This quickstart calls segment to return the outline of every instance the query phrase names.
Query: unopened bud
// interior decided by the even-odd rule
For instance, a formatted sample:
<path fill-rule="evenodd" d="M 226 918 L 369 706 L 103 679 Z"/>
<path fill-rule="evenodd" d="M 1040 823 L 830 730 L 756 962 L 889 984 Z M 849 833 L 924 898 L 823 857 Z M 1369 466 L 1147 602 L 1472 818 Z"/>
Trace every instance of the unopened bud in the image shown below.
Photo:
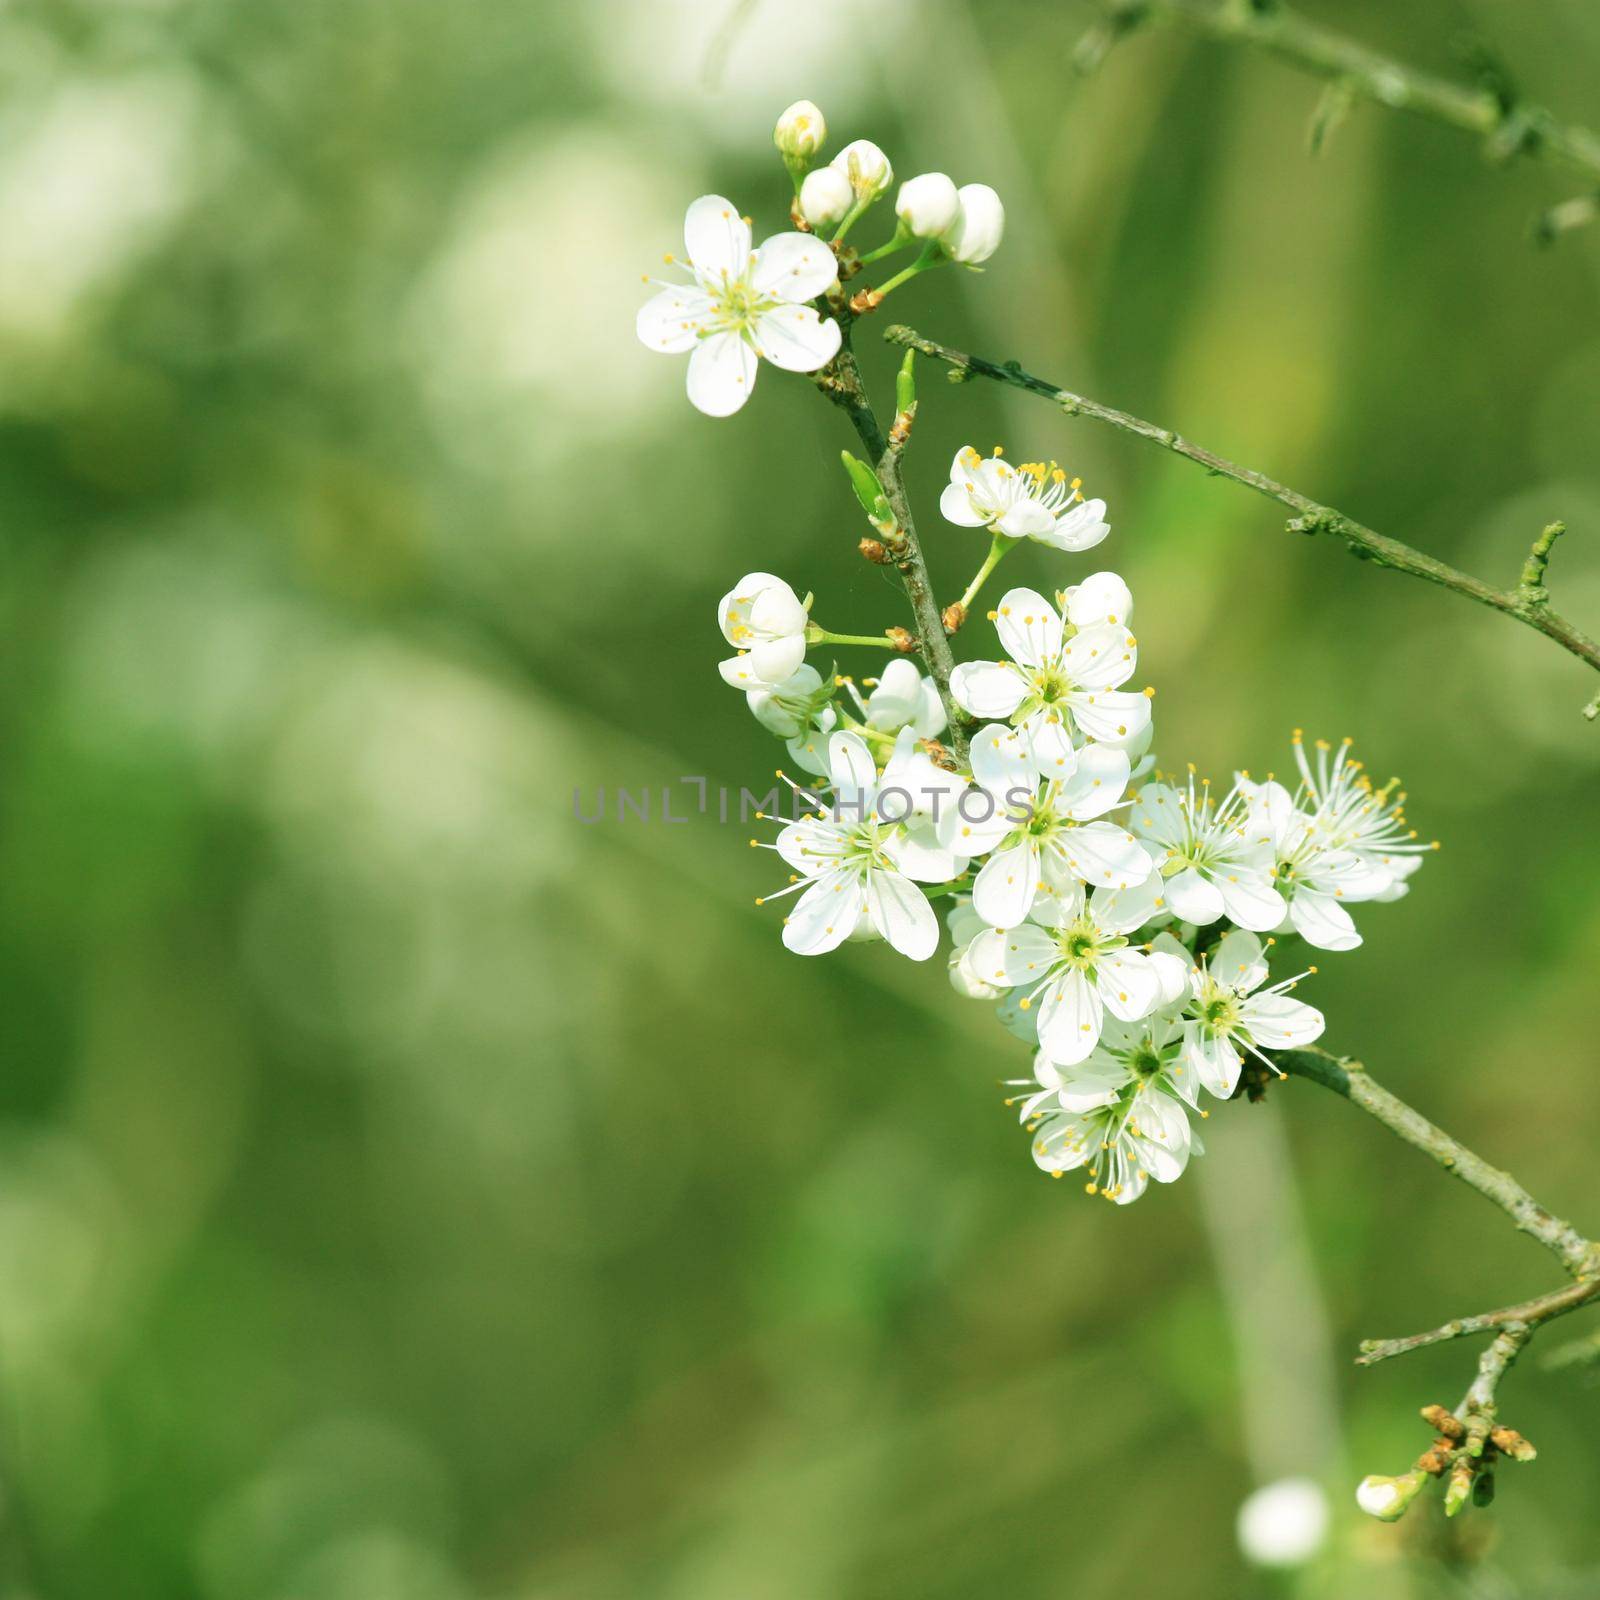
<path fill-rule="evenodd" d="M 905 233 L 918 238 L 938 238 L 951 228 L 961 213 L 961 198 L 953 181 L 944 173 L 932 172 L 914 177 L 901 185 L 895 203 L 896 214 Z"/>
<path fill-rule="evenodd" d="M 870 517 L 876 518 L 887 513 L 889 508 L 878 479 L 870 466 L 846 450 L 841 450 L 841 461 L 851 481 L 852 488 L 860 504 Z"/>
<path fill-rule="evenodd" d="M 1356 1498 L 1361 1509 L 1380 1520 L 1390 1522 L 1398 1520 L 1404 1513 L 1420 1489 L 1426 1477 L 1420 1470 L 1413 1471 L 1398 1477 L 1367 1475 L 1357 1487 Z"/>
<path fill-rule="evenodd" d="M 1444 1510 L 1447 1517 L 1454 1517 L 1467 1505 L 1473 1489 L 1474 1465 L 1470 1459 L 1462 1458 L 1452 1467 L 1444 1501 Z"/>
<path fill-rule="evenodd" d="M 831 166 L 846 175 L 858 201 L 871 202 L 881 196 L 893 182 L 893 169 L 886 154 L 871 141 L 862 139 L 851 142 L 832 159 Z"/>
<path fill-rule="evenodd" d="M 986 261 L 998 248 L 1003 237 L 1005 219 L 1003 206 L 996 192 L 990 186 L 975 183 L 962 186 L 959 192 L 960 212 L 943 235 L 942 242 L 945 253 L 956 262 L 973 265 Z"/>
<path fill-rule="evenodd" d="M 807 99 L 791 104 L 778 118 L 774 131 L 774 143 L 787 162 L 809 163 L 825 142 L 827 133 L 825 120 L 820 109 Z"/>
<path fill-rule="evenodd" d="M 847 176 L 832 165 L 815 169 L 808 173 L 801 185 L 797 202 L 801 216 L 814 228 L 832 225 L 842 220 L 854 201 L 854 191 Z"/>
<path fill-rule="evenodd" d="M 916 648 L 916 641 L 913 635 L 902 626 L 893 626 L 886 630 L 886 637 L 901 654 L 911 654 Z"/>
<path fill-rule="evenodd" d="M 887 547 L 882 541 L 869 537 L 864 537 L 859 541 L 858 548 L 861 555 L 870 562 L 881 565 L 889 565 L 893 559 Z"/>
<path fill-rule="evenodd" d="M 1452 1441 L 1458 1441 L 1465 1437 L 1466 1431 L 1465 1425 L 1442 1405 L 1432 1404 L 1421 1408 L 1420 1414 L 1436 1431 Z"/>
<path fill-rule="evenodd" d="M 1520 1462 L 1530 1461 L 1536 1458 L 1537 1451 L 1533 1444 L 1516 1430 L 1502 1426 L 1493 1428 L 1490 1434 L 1490 1442 L 1501 1452 Z"/>
<path fill-rule="evenodd" d="M 955 602 L 946 607 L 942 613 L 942 620 L 946 633 L 952 635 L 958 631 L 964 623 L 967 617 L 967 608 L 959 602 Z"/>

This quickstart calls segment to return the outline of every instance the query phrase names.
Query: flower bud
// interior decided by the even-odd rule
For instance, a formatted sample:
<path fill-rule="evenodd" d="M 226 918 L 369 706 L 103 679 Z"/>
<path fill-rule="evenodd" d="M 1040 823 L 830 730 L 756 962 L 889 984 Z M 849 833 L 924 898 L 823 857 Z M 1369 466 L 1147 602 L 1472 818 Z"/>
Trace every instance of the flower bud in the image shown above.
<path fill-rule="evenodd" d="M 804 179 L 799 194 L 800 213 L 813 228 L 832 225 L 842 220 L 855 200 L 854 191 L 847 175 L 832 165 L 812 170 Z"/>
<path fill-rule="evenodd" d="M 951 228 L 961 213 L 961 198 L 952 180 L 944 173 L 932 172 L 914 177 L 901 185 L 895 203 L 896 214 L 906 232 L 917 238 L 938 238 Z"/>
<path fill-rule="evenodd" d="M 832 159 L 831 166 L 847 176 L 857 200 L 870 202 L 883 194 L 893 182 L 893 169 L 886 154 L 872 142 L 864 139 L 851 142 Z"/>
<path fill-rule="evenodd" d="M 1363 1479 L 1356 1491 L 1357 1502 L 1361 1509 L 1380 1520 L 1392 1522 L 1402 1516 L 1426 1480 L 1426 1475 L 1418 1469 L 1398 1477 L 1370 1475 Z"/>
<path fill-rule="evenodd" d="M 987 260 L 999 246 L 1004 232 L 1004 208 L 996 192 L 985 184 L 967 184 L 959 189 L 960 213 L 942 236 L 944 251 L 954 261 L 973 266 Z"/>
<path fill-rule="evenodd" d="M 791 104 L 778 118 L 774 131 L 774 143 L 787 162 L 809 163 L 825 142 L 827 130 L 822 111 L 814 104 L 806 99 Z"/>

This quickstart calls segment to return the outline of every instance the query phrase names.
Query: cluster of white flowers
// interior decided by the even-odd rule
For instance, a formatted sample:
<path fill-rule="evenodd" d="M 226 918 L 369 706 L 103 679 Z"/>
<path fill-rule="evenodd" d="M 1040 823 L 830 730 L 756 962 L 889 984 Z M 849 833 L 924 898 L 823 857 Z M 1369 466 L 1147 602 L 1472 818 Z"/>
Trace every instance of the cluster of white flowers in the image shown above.
<path fill-rule="evenodd" d="M 754 247 L 751 219 L 721 195 L 705 195 L 692 202 L 685 217 L 685 260 L 670 253 L 663 260 L 687 275 L 678 281 L 643 279 L 659 290 L 638 312 L 635 331 L 646 346 L 661 353 L 690 355 L 686 389 L 692 403 L 708 416 L 725 417 L 741 409 L 754 387 L 760 359 L 790 371 L 809 373 L 824 367 L 840 349 L 839 283 L 873 261 L 918 244 L 921 256 L 874 291 L 874 305 L 899 284 L 935 265 L 954 263 L 976 269 L 998 249 L 1004 233 L 1004 208 L 994 189 L 977 182 L 958 187 L 945 173 L 924 173 L 901 184 L 895 201 L 895 234 L 879 248 L 861 256 L 843 243 L 850 229 L 894 184 L 889 157 L 870 140 L 855 139 L 822 167 L 811 166 L 827 139 L 826 123 L 818 107 L 803 100 L 784 111 L 773 138 L 795 183 L 790 215 L 797 231 L 776 233 Z"/>
<path fill-rule="evenodd" d="M 999 651 L 954 666 L 946 692 L 903 655 L 863 683 L 805 660 L 813 645 L 915 646 L 903 629 L 868 638 L 830 633 L 812 619 L 812 602 L 772 573 L 750 572 L 719 602 L 718 625 L 735 652 L 719 668 L 799 769 L 793 814 L 767 816 L 789 881 L 757 902 L 785 901 L 782 940 L 795 953 L 818 956 L 848 941 L 882 940 L 912 960 L 929 960 L 940 946 L 939 901 L 947 906 L 950 981 L 1033 1049 L 1032 1067 L 1007 1103 L 1019 1108 L 1038 1167 L 1054 1176 L 1085 1168 L 1087 1189 L 1123 1205 L 1180 1174 L 1197 1150 L 1201 1097 L 1232 1098 L 1249 1057 L 1276 1072 L 1270 1052 L 1306 1047 L 1323 1033 L 1323 1014 L 1293 995 L 1314 965 L 1273 980 L 1268 961 L 1281 940 L 1339 952 L 1361 943 L 1350 906 L 1400 897 L 1426 848 L 1407 824 L 1397 785 L 1375 786 L 1348 749 L 1294 739 L 1295 787 L 1238 773 L 1220 796 L 1207 780 L 1161 774 L 1151 753 L 1153 689 L 1130 687 L 1138 667 L 1131 592 L 1119 574 L 1104 569 L 1047 594 L 1015 586 L 989 612 Z M 865 140 L 849 145 L 823 170 L 809 164 L 826 139 L 821 114 L 804 102 L 780 120 L 776 140 L 797 186 L 796 219 L 839 224 L 828 246 L 804 231 L 778 236 L 752 252 L 748 224 L 715 197 L 691 206 L 687 235 L 696 288 L 663 291 L 640 315 L 640 334 L 661 349 L 691 349 L 690 395 L 703 410 L 732 410 L 748 392 L 756 354 L 804 371 L 832 357 L 840 326 L 804 303 L 831 285 L 843 231 L 894 180 L 887 157 Z M 1090 550 L 1109 535 L 1105 505 L 1053 462 L 1011 463 L 962 447 L 939 505 L 951 525 L 990 530 L 993 547 L 947 627 L 959 628 L 977 591 L 1008 548 L 1027 538 L 1063 554 Z M 896 237 L 875 256 L 912 239 L 929 240 L 923 259 L 978 260 L 999 240 L 999 204 L 930 173 L 901 186 Z M 847 456 L 845 464 L 874 529 L 892 535 L 893 519 L 873 470 Z M 967 737 L 941 741 L 955 712 Z"/>

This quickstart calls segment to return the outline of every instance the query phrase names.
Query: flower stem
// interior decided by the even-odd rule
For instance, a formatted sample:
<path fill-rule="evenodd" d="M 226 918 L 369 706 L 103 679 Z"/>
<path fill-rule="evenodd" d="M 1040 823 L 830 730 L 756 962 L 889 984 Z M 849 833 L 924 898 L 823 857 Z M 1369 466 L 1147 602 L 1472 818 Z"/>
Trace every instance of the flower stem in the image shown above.
<path fill-rule="evenodd" d="M 1005 556 L 1021 540 L 996 531 L 993 535 L 989 552 L 958 603 L 963 610 L 969 608 L 989 576 Z"/>
<path fill-rule="evenodd" d="M 901 270 L 876 289 L 876 297 L 879 302 L 896 288 L 923 272 L 943 263 L 945 258 L 936 243 L 929 243 L 917 260 Z"/>
<path fill-rule="evenodd" d="M 837 644 L 885 648 L 891 651 L 896 651 L 900 648 L 894 641 L 885 636 L 866 636 L 834 633 L 813 624 L 807 631 L 807 639 L 809 644 Z"/>
<path fill-rule="evenodd" d="M 859 257 L 860 266 L 864 267 L 906 247 L 912 242 L 910 236 L 903 236 L 897 232 L 888 242 Z"/>
<path fill-rule="evenodd" d="M 843 242 L 848 232 L 878 197 L 874 196 L 867 198 L 857 198 L 840 222 L 830 242 L 836 246 Z"/>

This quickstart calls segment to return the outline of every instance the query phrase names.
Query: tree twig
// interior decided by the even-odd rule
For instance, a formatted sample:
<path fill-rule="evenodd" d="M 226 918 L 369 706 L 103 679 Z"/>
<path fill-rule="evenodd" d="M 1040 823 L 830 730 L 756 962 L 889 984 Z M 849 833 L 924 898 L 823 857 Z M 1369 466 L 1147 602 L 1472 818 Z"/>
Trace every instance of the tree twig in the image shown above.
<path fill-rule="evenodd" d="M 884 331 L 887 340 L 943 362 L 963 377 L 980 376 L 1044 398 L 1068 415 L 1092 418 L 1153 444 L 1273 500 L 1297 514 L 1286 524 L 1288 531 L 1307 535 L 1328 534 L 1342 540 L 1355 556 L 1445 587 L 1512 617 L 1548 637 L 1600 672 L 1600 645 L 1549 605 L 1543 586 L 1500 589 L 1389 536 L 1380 533 L 1258 471 L 1238 465 L 1158 425 L 1066 389 L 1027 372 L 1014 363 L 996 363 L 932 340 L 904 325 L 893 325 Z"/>
<path fill-rule="evenodd" d="M 1145 23 L 1171 24 L 1220 42 L 1255 48 L 1293 67 L 1338 86 L 1344 95 L 1426 118 L 1480 137 L 1493 160 L 1525 154 L 1594 178 L 1600 177 L 1600 136 L 1581 126 L 1562 123 L 1545 109 L 1522 101 L 1501 81 L 1464 84 L 1418 70 L 1300 16 L 1281 3 L 1230 3 L 1226 0 L 1113 0 L 1097 30 L 1079 47 L 1077 62 L 1084 69 L 1094 66 L 1107 49 Z"/>
<path fill-rule="evenodd" d="M 1482 1332 L 1516 1326 L 1534 1329 L 1553 1319 L 1578 1309 L 1600 1298 L 1600 1275 L 1577 1280 L 1561 1289 L 1518 1304 L 1454 1320 L 1424 1332 L 1392 1339 L 1363 1341 L 1357 1365 L 1371 1365 L 1434 1344 Z"/>
<path fill-rule="evenodd" d="M 949 692 L 954 659 L 914 522 L 900 466 L 905 440 L 886 437 L 867 394 L 851 344 L 849 320 L 840 318 L 845 335 L 838 357 L 817 375 L 818 386 L 829 399 L 844 410 L 868 456 L 903 538 L 893 554 L 917 624 L 918 648 L 936 684 L 948 718 L 950 742 L 958 761 L 965 758 L 970 720 Z"/>
<path fill-rule="evenodd" d="M 1492 1165 L 1376 1082 L 1361 1063 L 1314 1048 L 1276 1052 L 1271 1058 L 1283 1073 L 1308 1079 L 1343 1096 L 1506 1212 L 1516 1226 L 1556 1255 L 1575 1278 L 1587 1278 L 1600 1272 L 1600 1247 L 1537 1202 L 1512 1176 Z"/>

